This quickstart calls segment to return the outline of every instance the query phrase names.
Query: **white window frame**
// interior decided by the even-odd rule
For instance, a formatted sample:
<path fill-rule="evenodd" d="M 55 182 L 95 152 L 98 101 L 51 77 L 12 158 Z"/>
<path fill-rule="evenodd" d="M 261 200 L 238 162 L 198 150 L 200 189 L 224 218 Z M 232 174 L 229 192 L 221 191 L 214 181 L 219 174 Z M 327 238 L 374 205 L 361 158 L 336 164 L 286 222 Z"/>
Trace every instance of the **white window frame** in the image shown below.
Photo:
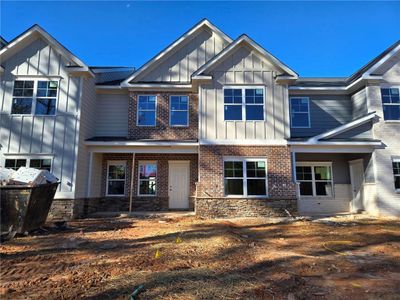
<path fill-rule="evenodd" d="M 296 177 L 296 182 L 300 184 L 300 182 L 312 182 L 312 189 L 313 195 L 300 195 L 301 198 L 335 198 L 334 189 L 334 182 L 333 173 L 332 162 L 296 162 L 296 167 L 311 167 L 312 176 L 312 180 L 301 180 L 297 179 L 297 174 Z M 330 167 L 331 176 L 331 180 L 315 180 L 315 172 L 314 167 Z M 332 190 L 332 195 L 316 195 L 316 182 L 327 182 L 330 181 Z M 297 170 L 294 171 L 297 172 Z"/>
<path fill-rule="evenodd" d="M 107 197 L 120 197 L 125 196 L 127 191 L 126 189 L 127 169 L 127 161 L 109 160 L 107 162 L 107 167 L 106 194 Z M 109 167 L 111 166 L 115 166 L 118 165 L 123 165 L 125 169 L 125 178 L 123 179 L 124 181 L 124 193 L 122 194 L 109 194 L 108 188 L 110 179 L 109 178 Z M 122 179 L 111 179 L 111 181 L 122 181 Z"/>
<path fill-rule="evenodd" d="M 310 114 L 311 116 L 310 109 L 310 101 L 309 97 L 304 97 L 300 96 L 298 97 L 294 96 L 289 98 L 290 116 L 290 120 L 291 128 L 311 128 L 311 123 Z M 308 122 L 308 126 L 294 126 L 292 123 L 292 99 L 302 99 L 307 100 L 307 104 L 308 110 L 307 108 Z M 303 112 L 294 112 L 297 114 L 306 114 Z"/>
<path fill-rule="evenodd" d="M 268 166 L 267 159 L 260 157 L 234 157 L 228 156 L 223 158 L 222 166 L 224 185 L 224 197 L 229 198 L 268 198 L 269 193 L 268 188 Z M 265 179 L 266 195 L 248 195 L 247 186 L 247 179 Z M 229 195 L 225 194 L 225 179 L 243 179 L 243 195 Z M 261 161 L 265 162 L 265 178 L 261 177 L 247 177 L 247 167 L 246 162 L 255 162 L 257 161 Z M 225 177 L 225 171 L 224 166 L 225 162 L 230 162 L 228 161 L 242 162 L 243 166 L 243 172 L 242 177 Z"/>
<path fill-rule="evenodd" d="M 50 172 L 52 172 L 53 168 L 53 165 L 54 161 L 53 156 L 39 155 L 33 155 L 29 156 L 23 155 L 9 155 L 5 154 L 4 156 L 4 160 L 2 162 L 2 166 L 6 166 L 5 165 L 6 160 L 18 160 L 16 159 L 23 160 L 21 159 L 26 160 L 26 164 L 25 167 L 29 166 L 30 168 L 30 162 L 33 158 L 33 160 L 39 159 L 42 160 L 49 159 L 51 162 Z"/>
<path fill-rule="evenodd" d="M 58 111 L 58 106 L 59 100 L 58 102 L 60 87 L 60 78 L 35 77 L 34 78 L 30 77 L 18 77 L 14 79 L 11 98 L 12 98 L 11 105 L 10 114 L 14 116 L 33 116 L 52 117 L 56 116 Z M 53 81 L 57 82 L 57 93 L 56 97 L 38 97 L 38 98 L 51 99 L 55 99 L 56 104 L 55 105 L 55 111 L 54 115 L 38 114 L 35 113 L 36 109 L 37 100 L 37 92 L 38 82 L 41 81 Z M 13 99 L 15 98 L 32 98 L 31 114 L 14 114 L 12 113 Z M 15 81 L 33 81 L 34 85 L 33 86 L 33 93 L 32 97 L 16 96 L 12 95 L 14 94 Z"/>
<path fill-rule="evenodd" d="M 141 95 L 137 95 L 137 101 L 136 118 L 136 126 L 141 127 L 156 127 L 157 125 L 157 113 L 158 99 L 157 95 L 151 94 L 139 94 Z M 139 99 L 142 96 L 154 96 L 155 98 L 155 107 L 154 112 L 155 110 L 155 116 L 154 125 L 140 125 L 139 122 Z M 140 110 L 141 111 L 154 111 L 152 110 Z"/>
<path fill-rule="evenodd" d="M 266 104 L 265 106 L 266 100 L 266 88 L 265 86 L 255 85 L 244 86 L 226 85 L 228 86 L 223 86 L 223 95 L 222 93 L 224 112 L 225 108 L 225 105 L 240 106 L 241 106 L 242 115 L 242 119 L 240 120 L 225 120 L 225 115 L 224 118 L 224 122 L 239 122 L 243 121 L 248 122 L 265 122 L 266 120 Z M 251 103 L 250 104 L 246 104 L 245 99 L 245 90 L 248 89 L 262 89 L 263 91 L 263 104 L 259 103 L 255 104 Z M 246 117 L 246 105 L 252 105 L 263 106 L 263 120 L 247 120 Z M 242 103 L 225 103 L 224 99 L 225 89 L 241 89 L 242 91 Z"/>
<path fill-rule="evenodd" d="M 393 158 L 392 160 L 392 164 L 393 162 L 400 163 L 400 158 Z M 397 177 L 400 177 L 400 174 L 394 174 L 394 170 L 392 166 L 393 171 L 392 169 L 393 173 L 394 179 Z M 395 186 L 395 191 L 396 193 L 400 193 L 400 188 L 396 188 Z"/>
<path fill-rule="evenodd" d="M 190 103 L 190 99 L 189 95 L 170 95 L 169 98 L 169 126 L 172 127 L 189 127 L 189 117 Z M 171 97 L 187 97 L 188 101 L 187 102 L 188 107 L 187 108 L 187 124 L 185 125 L 173 125 L 171 124 L 172 114 L 171 101 Z M 183 112 L 186 110 L 173 110 L 179 112 Z"/>
<path fill-rule="evenodd" d="M 381 85 L 380 87 L 380 92 L 382 108 L 382 114 L 384 122 L 388 122 L 388 123 L 392 122 L 394 123 L 398 123 L 400 122 L 400 118 L 399 120 L 386 120 L 384 116 L 384 106 L 400 106 L 400 103 L 383 103 L 382 91 L 381 91 L 382 89 L 386 89 L 397 88 L 399 91 L 399 95 L 400 93 L 400 86 L 398 85 L 392 86 L 394 85 Z"/>
<path fill-rule="evenodd" d="M 141 197 L 156 197 L 158 193 L 158 172 L 159 170 L 158 166 L 158 162 L 153 160 L 140 160 L 142 161 L 138 161 L 138 173 L 137 191 L 137 195 Z M 140 194 L 140 182 L 143 181 L 150 181 L 146 179 L 140 179 L 140 166 L 146 164 L 155 164 L 156 166 L 156 176 L 155 180 L 156 184 L 156 192 L 154 195 L 150 194 Z"/>

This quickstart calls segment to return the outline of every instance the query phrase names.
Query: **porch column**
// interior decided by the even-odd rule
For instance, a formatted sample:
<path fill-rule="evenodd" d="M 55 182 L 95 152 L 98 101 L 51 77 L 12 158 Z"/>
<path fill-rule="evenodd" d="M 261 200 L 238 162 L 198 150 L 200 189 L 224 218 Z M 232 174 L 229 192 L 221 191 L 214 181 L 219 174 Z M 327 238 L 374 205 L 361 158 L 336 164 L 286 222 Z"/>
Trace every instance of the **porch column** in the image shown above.
<path fill-rule="evenodd" d="M 132 165 L 131 174 L 130 191 L 130 199 L 129 208 L 129 212 L 132 212 L 132 208 L 133 194 L 134 178 L 135 160 L 135 153 L 132 153 Z"/>
<path fill-rule="evenodd" d="M 293 152 L 291 153 L 292 157 L 292 176 L 293 180 L 296 184 L 297 180 L 296 175 L 296 152 Z"/>
<path fill-rule="evenodd" d="M 89 153 L 88 176 L 87 187 L 86 193 L 86 197 L 89 198 L 91 194 L 92 176 L 93 158 L 93 153 L 91 150 Z"/>

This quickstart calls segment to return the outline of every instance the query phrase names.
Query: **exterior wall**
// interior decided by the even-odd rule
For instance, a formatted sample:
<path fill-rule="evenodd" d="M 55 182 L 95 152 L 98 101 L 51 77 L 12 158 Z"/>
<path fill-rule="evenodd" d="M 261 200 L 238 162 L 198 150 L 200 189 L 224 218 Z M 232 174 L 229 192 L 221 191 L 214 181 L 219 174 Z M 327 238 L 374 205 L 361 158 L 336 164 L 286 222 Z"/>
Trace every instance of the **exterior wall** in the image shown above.
<path fill-rule="evenodd" d="M 190 206 L 189 209 L 193 209 L 194 198 L 196 190 L 196 183 L 198 179 L 198 165 L 197 154 L 136 154 L 133 175 L 133 187 L 132 210 L 143 211 L 149 211 L 168 210 L 168 161 L 173 160 L 185 160 L 190 161 L 190 189 L 189 193 L 190 197 L 189 202 Z M 87 199 L 85 203 L 85 213 L 92 213 L 98 211 L 129 211 L 129 207 L 131 188 L 132 164 L 132 154 L 103 153 L 101 161 L 96 158 L 96 164 L 100 163 L 101 168 L 100 187 L 100 195 L 98 196 L 93 194 L 93 198 Z M 126 180 L 125 197 L 111 197 L 106 195 L 107 173 L 107 162 L 111 160 L 121 160 L 127 162 Z M 139 161 L 157 161 L 157 194 L 155 197 L 151 196 L 138 196 L 138 167 Z M 95 168 L 99 168 L 98 164 Z"/>
<path fill-rule="evenodd" d="M 199 183 L 197 188 L 196 209 L 196 214 L 206 217 L 246 217 L 279 215 L 286 214 L 284 210 L 296 211 L 296 198 L 295 185 L 292 180 L 291 159 L 289 148 L 285 146 L 220 146 L 200 146 L 199 163 Z M 224 187 L 223 160 L 224 156 L 262 157 L 267 159 L 268 193 L 268 198 L 252 199 L 254 198 L 230 198 L 224 196 Z"/>
<path fill-rule="evenodd" d="M 311 128 L 291 128 L 291 137 L 307 137 L 314 136 L 326 131 L 347 123 L 353 119 L 352 110 L 352 102 L 350 96 L 346 95 L 309 95 L 301 94 L 302 97 L 309 97 L 310 113 L 310 118 Z M 290 97 L 298 96 L 294 94 L 290 94 Z"/>
<path fill-rule="evenodd" d="M 71 63 L 67 60 L 41 39 L 38 38 L 13 56 L 1 62 L 5 70 L 1 77 L 0 96 L 0 139 L 2 146 L 0 157 L 0 165 L 4 164 L 5 154 L 15 155 L 25 157 L 40 154 L 53 158 L 52 165 L 52 171 L 61 181 L 56 198 L 73 198 L 75 193 L 75 178 L 79 128 L 80 102 L 80 93 L 83 83 L 81 78 L 69 76 L 65 66 Z M 31 75 L 37 77 L 49 77 L 59 80 L 59 95 L 57 101 L 57 112 L 55 116 L 17 115 L 11 115 L 13 86 L 15 78 L 27 78 Z"/>
<path fill-rule="evenodd" d="M 200 139 L 212 141 L 237 140 L 243 141 L 260 140 L 283 140 L 289 136 L 287 90 L 286 86 L 276 84 L 273 77 L 278 74 L 276 68 L 245 46 L 241 46 L 208 73 L 213 76 L 213 80 L 212 84 L 202 84 L 199 91 L 201 120 L 200 125 Z M 226 85 L 255 85 L 265 87 L 265 111 L 264 121 L 224 121 L 224 104 L 223 87 Z"/>
<path fill-rule="evenodd" d="M 353 119 L 355 119 L 367 114 L 366 92 L 365 88 L 357 92 L 351 96 L 352 110 L 352 115 Z"/>
<path fill-rule="evenodd" d="M 97 94 L 96 106 L 95 107 L 96 123 L 95 136 L 103 136 L 126 137 L 128 136 L 128 115 L 129 105 L 130 99 L 127 93 L 121 94 L 116 94 Z"/>
<path fill-rule="evenodd" d="M 131 92 L 130 95 L 131 98 L 129 102 L 129 118 L 128 122 L 129 126 L 129 130 L 128 135 L 129 139 L 144 139 L 167 140 L 198 140 L 198 119 L 199 115 L 198 110 L 198 98 L 197 94 L 186 93 L 178 92 L 180 93 L 171 92 L 173 93 L 159 92 Z M 169 107 L 169 99 L 170 95 L 189 95 L 189 127 L 173 127 L 169 125 L 170 110 Z M 156 114 L 156 126 L 137 126 L 137 101 L 138 95 L 143 95 L 146 94 L 157 95 Z"/>
<path fill-rule="evenodd" d="M 138 81 L 145 82 L 190 82 L 191 80 L 190 76 L 198 69 L 227 46 L 228 42 L 223 39 L 223 38 L 207 29 L 201 29 L 199 33 L 189 40 L 173 54 L 164 59 L 163 63 L 157 66 L 157 68 L 149 71 L 138 79 Z"/>

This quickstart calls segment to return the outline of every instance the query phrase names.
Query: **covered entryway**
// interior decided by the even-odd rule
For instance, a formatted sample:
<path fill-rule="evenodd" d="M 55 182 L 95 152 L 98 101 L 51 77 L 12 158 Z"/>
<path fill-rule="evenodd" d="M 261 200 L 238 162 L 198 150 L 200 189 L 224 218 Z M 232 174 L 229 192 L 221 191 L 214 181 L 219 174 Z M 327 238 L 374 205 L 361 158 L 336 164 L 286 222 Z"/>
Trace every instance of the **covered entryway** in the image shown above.
<path fill-rule="evenodd" d="M 168 192 L 169 200 L 169 209 L 189 209 L 189 189 L 190 167 L 190 161 L 169 161 L 169 194 Z"/>

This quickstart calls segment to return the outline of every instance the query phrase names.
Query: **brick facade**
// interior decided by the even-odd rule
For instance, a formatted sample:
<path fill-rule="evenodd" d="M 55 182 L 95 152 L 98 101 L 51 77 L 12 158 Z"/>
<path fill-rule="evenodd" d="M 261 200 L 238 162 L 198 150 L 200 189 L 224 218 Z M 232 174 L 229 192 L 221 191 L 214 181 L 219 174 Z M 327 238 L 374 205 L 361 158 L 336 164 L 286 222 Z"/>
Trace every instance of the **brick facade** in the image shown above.
<path fill-rule="evenodd" d="M 151 211 L 168 210 L 168 161 L 173 160 L 183 160 L 190 161 L 190 190 L 189 209 L 194 210 L 194 199 L 196 187 L 196 183 L 198 179 L 198 163 L 197 154 L 135 154 L 135 164 L 134 168 L 132 210 Z M 132 154 L 119 153 L 108 153 L 103 155 L 102 166 L 102 176 L 101 193 L 102 197 L 90 199 L 86 205 L 85 209 L 86 213 L 91 213 L 97 211 L 129 211 L 129 205 L 131 189 L 132 159 Z M 127 161 L 125 197 L 106 197 L 107 173 L 107 162 L 112 160 Z M 156 182 L 157 192 L 157 196 L 137 196 L 138 192 L 138 167 L 139 161 L 157 161 L 157 177 Z"/>
<path fill-rule="evenodd" d="M 200 182 L 197 187 L 196 214 L 207 217 L 247 217 L 262 216 L 283 215 L 285 209 L 296 212 L 296 187 L 292 180 L 291 157 L 289 147 L 283 146 L 242 146 L 209 145 L 200 147 L 199 164 L 199 170 Z M 223 162 L 224 156 L 257 157 L 267 158 L 268 194 L 268 198 L 253 199 L 233 198 L 224 198 L 224 185 Z"/>
<path fill-rule="evenodd" d="M 193 93 L 171 92 L 170 93 L 164 92 L 130 92 L 128 124 L 129 124 L 128 137 L 130 139 L 143 139 L 166 140 L 198 140 L 198 95 Z M 173 127 L 169 125 L 169 118 L 170 114 L 169 103 L 169 99 L 170 95 L 189 95 L 189 127 Z M 145 95 L 143 94 L 152 95 L 156 95 L 157 99 L 156 122 L 156 126 L 151 127 L 141 126 L 137 126 L 137 101 L 138 95 Z"/>

